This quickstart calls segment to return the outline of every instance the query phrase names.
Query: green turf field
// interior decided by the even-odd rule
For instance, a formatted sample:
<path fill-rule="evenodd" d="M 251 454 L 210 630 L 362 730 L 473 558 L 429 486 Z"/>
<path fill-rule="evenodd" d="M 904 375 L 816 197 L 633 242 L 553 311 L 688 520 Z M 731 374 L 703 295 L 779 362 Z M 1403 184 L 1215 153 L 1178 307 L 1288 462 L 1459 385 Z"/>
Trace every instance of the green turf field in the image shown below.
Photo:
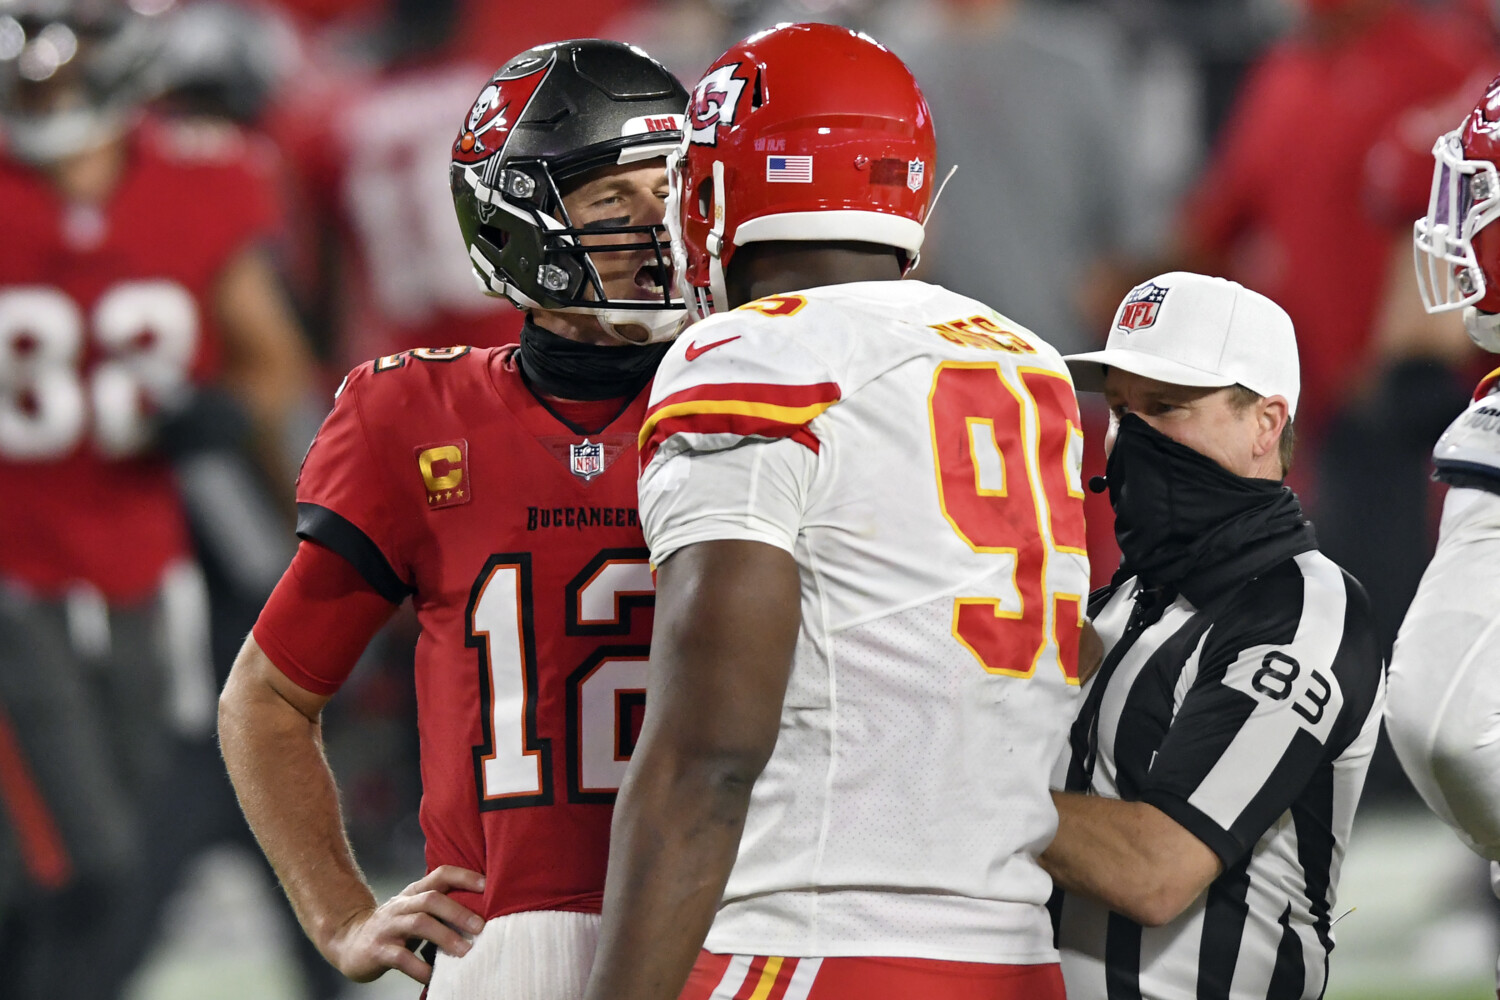
<path fill-rule="evenodd" d="M 1467 851 L 1439 822 L 1422 810 L 1360 814 L 1341 880 L 1332 971 L 1326 1000 L 1495 1000 L 1495 962 L 1500 943 L 1496 920 L 1500 908 L 1489 891 L 1487 866 Z M 303 1000 L 282 928 L 272 918 L 270 892 L 243 855 L 231 853 L 209 855 L 197 868 L 188 888 L 173 904 L 166 938 L 136 981 L 128 1000 Z M 419 988 L 400 974 L 390 973 L 372 985 L 348 987 L 342 1000 L 415 1000 Z M 399 873 L 390 878 L 389 892 L 415 878 L 415 873 Z"/>

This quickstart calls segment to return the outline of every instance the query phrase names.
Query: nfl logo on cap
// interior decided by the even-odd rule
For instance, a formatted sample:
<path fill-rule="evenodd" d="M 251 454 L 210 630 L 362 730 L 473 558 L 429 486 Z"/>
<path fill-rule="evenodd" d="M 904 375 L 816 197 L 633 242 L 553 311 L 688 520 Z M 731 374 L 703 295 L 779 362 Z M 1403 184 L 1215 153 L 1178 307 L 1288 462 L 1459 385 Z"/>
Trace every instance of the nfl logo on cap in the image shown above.
<path fill-rule="evenodd" d="M 1133 289 L 1122 303 L 1116 326 L 1127 334 L 1150 326 L 1156 321 L 1160 306 L 1169 290 L 1152 282 L 1147 282 Z"/>
<path fill-rule="evenodd" d="M 908 162 L 906 183 L 909 189 L 915 192 L 921 189 L 925 180 L 925 163 L 919 158 Z"/>
<path fill-rule="evenodd" d="M 605 467 L 603 443 L 593 443 L 586 439 L 582 443 L 569 445 L 570 471 L 586 481 L 603 472 Z"/>

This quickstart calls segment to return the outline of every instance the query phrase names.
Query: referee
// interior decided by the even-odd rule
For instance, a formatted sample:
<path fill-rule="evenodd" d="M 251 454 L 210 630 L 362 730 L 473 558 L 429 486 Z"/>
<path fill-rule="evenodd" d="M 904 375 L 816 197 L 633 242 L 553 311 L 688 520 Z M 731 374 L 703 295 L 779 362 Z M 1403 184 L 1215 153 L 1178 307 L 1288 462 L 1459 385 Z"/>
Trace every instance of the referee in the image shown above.
<path fill-rule="evenodd" d="M 1061 891 L 1054 902 L 1063 972 L 1069 998 L 1223 998 L 1268 1000 L 1320 997 L 1326 984 L 1338 874 L 1376 736 L 1384 697 L 1384 675 L 1365 594 L 1358 583 L 1320 553 L 1294 493 L 1281 483 L 1289 462 L 1299 379 L 1294 329 L 1285 312 L 1265 297 L 1222 279 L 1174 271 L 1134 288 L 1119 308 L 1105 350 L 1067 358 L 1079 389 L 1104 392 L 1111 410 L 1107 479 L 1123 561 L 1111 584 L 1091 597 L 1090 613 L 1105 649 L 1071 733 L 1057 837 L 1040 859 Z"/>

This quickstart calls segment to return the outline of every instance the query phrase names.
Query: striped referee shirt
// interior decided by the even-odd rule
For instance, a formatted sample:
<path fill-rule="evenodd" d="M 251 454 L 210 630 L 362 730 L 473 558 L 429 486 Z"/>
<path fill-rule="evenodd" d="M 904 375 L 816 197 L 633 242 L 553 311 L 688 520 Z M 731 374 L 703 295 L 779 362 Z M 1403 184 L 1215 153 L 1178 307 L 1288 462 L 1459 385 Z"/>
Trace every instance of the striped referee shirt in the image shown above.
<path fill-rule="evenodd" d="M 1210 590 L 1189 587 L 1200 603 L 1169 590 L 1145 589 L 1132 577 L 1093 595 L 1090 610 L 1107 655 L 1090 683 L 1070 741 L 1067 789 L 1153 804 L 1204 842 L 1224 864 L 1222 874 L 1177 919 L 1162 927 L 1144 927 L 1088 898 L 1071 893 L 1060 898 L 1058 939 L 1068 994 L 1071 1000 L 1161 998 L 1288 1000 L 1320 997 L 1326 984 L 1338 874 L 1376 737 L 1384 698 L 1384 673 L 1364 590 L 1313 546 L 1310 528 L 1300 543 Z"/>

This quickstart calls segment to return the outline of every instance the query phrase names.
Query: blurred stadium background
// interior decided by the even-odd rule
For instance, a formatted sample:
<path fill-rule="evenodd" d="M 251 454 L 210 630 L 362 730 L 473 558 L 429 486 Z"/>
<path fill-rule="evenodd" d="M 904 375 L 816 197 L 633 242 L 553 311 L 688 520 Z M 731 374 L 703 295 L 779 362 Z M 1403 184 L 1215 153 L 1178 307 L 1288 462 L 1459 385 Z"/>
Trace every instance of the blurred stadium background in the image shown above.
<path fill-rule="evenodd" d="M 285 405 L 266 490 L 290 526 L 290 475 L 343 372 L 360 360 L 415 346 L 506 343 L 517 335 L 519 314 L 475 291 L 445 186 L 449 145 L 484 78 L 511 55 L 541 41 L 594 35 L 638 43 L 691 83 L 730 41 L 780 20 L 826 20 L 864 29 L 908 60 L 933 105 L 942 163 L 959 167 L 934 218 L 919 275 L 981 298 L 1070 351 L 1102 342 L 1116 301 L 1134 283 L 1175 265 L 1233 276 L 1283 302 L 1297 323 L 1303 352 L 1304 399 L 1293 484 L 1304 497 L 1326 549 L 1370 588 L 1389 644 L 1435 540 L 1436 494 L 1428 480 L 1428 449 L 1487 366 L 1454 319 L 1422 316 L 1410 272 L 1410 222 L 1425 210 L 1432 140 L 1456 124 L 1500 67 L 1500 2 L 1492 0 L 572 0 L 128 0 L 155 32 L 149 67 L 130 96 L 153 115 L 236 136 L 277 197 L 270 247 L 311 363 L 307 391 Z M 1486 867 L 1424 811 L 1385 749 L 1373 769 L 1342 879 L 1330 999 L 1492 997 L 1500 932 Z M 184 753 L 180 778 L 158 821 L 184 830 L 178 870 L 164 869 L 160 921 L 127 990 L 128 1000 L 314 1000 L 417 996 L 397 973 L 366 987 L 345 986 L 318 970 L 240 824 L 215 758 L 202 738 Z M 408 621 L 389 629 L 330 707 L 325 729 L 357 852 L 374 881 L 392 892 L 422 872 Z M 47 72 L 21 65 L 16 12 L 37 0 L 0 0 L 0 77 Z M 255 610 L 216 604 L 214 642 L 220 679 Z M 1108 578 L 1117 557 L 1104 498 L 1090 498 L 1090 538 L 1096 581 Z M 1099 412 L 1089 412 L 1088 467 L 1100 472 Z"/>

